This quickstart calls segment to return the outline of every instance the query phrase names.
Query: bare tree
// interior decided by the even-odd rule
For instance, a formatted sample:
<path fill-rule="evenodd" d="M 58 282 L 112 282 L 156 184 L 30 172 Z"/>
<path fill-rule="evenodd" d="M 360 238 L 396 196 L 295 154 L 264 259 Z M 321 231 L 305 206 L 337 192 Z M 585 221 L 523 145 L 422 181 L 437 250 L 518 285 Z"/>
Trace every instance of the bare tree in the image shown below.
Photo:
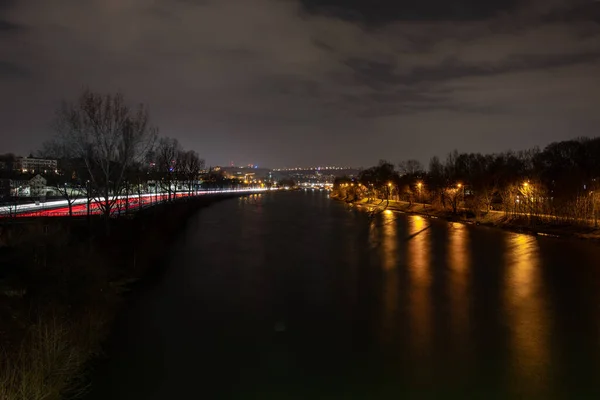
<path fill-rule="evenodd" d="M 402 161 L 398 164 L 399 170 L 402 175 L 418 175 L 424 173 L 424 168 L 422 164 L 417 160 L 412 159 L 408 160 Z"/>
<path fill-rule="evenodd" d="M 179 176 L 184 178 L 186 185 L 188 189 L 188 195 L 192 195 L 193 189 L 197 181 L 201 171 L 205 166 L 204 160 L 200 158 L 198 154 L 192 150 L 181 152 L 178 160 L 179 168 L 180 173 Z"/>
<path fill-rule="evenodd" d="M 142 197 L 142 193 L 149 193 L 149 188 L 148 181 L 150 176 L 150 172 L 147 163 L 139 163 L 133 171 L 132 176 L 132 180 L 135 184 L 135 191 L 138 197 L 138 208 L 141 209 L 143 205 Z"/>
<path fill-rule="evenodd" d="M 87 194 L 86 185 L 82 183 L 88 179 L 87 175 L 87 171 L 82 159 L 76 158 L 71 152 L 71 148 L 58 140 L 52 139 L 43 143 L 42 149 L 37 152 L 39 157 L 58 159 L 59 169 L 56 174 L 50 174 L 47 178 L 48 184 L 56 189 L 56 190 L 67 202 L 69 210 L 69 216 L 73 216 L 73 205 L 76 200 Z"/>
<path fill-rule="evenodd" d="M 59 175 L 51 175 L 49 178 L 54 181 L 54 186 L 59 194 L 67 201 L 69 209 L 69 216 L 73 216 L 73 205 L 75 201 L 87 195 L 87 191 L 84 183 L 87 179 L 87 173 L 81 159 L 63 159 L 61 162 L 61 169 Z"/>
<path fill-rule="evenodd" d="M 161 137 L 159 140 L 155 151 L 156 161 L 157 182 L 160 182 L 161 190 L 163 191 L 167 191 L 168 197 L 168 201 L 172 201 L 176 197 L 179 174 L 181 170 L 181 163 L 180 159 L 182 152 L 180 144 L 176 139 L 167 137 Z"/>
<path fill-rule="evenodd" d="M 89 175 L 91 196 L 95 199 L 105 218 L 108 233 L 110 216 L 124 187 L 127 169 L 141 159 L 154 142 L 157 130 L 149 125 L 148 113 L 144 106 L 140 105 L 135 109 L 129 108 L 121 94 L 103 95 L 86 90 L 75 103 L 64 102 L 57 112 L 56 123 L 57 141 L 72 157 L 82 159 Z"/>

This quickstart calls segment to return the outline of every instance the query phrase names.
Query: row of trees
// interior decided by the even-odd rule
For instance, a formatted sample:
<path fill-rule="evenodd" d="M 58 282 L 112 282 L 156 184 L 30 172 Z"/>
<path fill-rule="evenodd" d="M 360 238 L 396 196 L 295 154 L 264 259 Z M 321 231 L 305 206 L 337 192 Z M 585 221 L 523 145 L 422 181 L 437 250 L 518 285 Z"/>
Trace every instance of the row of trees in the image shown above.
<path fill-rule="evenodd" d="M 176 139 L 158 136 L 158 129 L 150 124 L 147 108 L 143 105 L 132 107 L 127 104 L 121 94 L 105 95 L 86 90 L 75 103 L 64 102 L 56 112 L 55 126 L 56 136 L 45 143 L 39 155 L 59 159 L 61 173 L 53 178 L 52 183 L 68 202 L 71 213 L 74 200 L 86 195 L 89 204 L 93 199 L 107 220 L 121 203 L 116 200 L 120 196 L 126 196 L 125 208 L 129 203 L 129 196 L 151 192 L 151 185 L 156 191 L 167 192 L 169 201 L 174 199 L 178 190 L 186 190 L 190 192 L 196 188 L 199 175 L 204 168 L 204 162 L 195 151 L 185 151 Z"/>
<path fill-rule="evenodd" d="M 544 150 L 536 149 L 517 152 L 510 151 L 496 154 L 462 153 L 455 151 L 449 154 L 444 161 L 434 156 L 430 161 L 428 170 L 416 160 L 402 161 L 397 167 L 386 161 L 380 161 L 379 165 L 363 171 L 355 180 L 341 179 L 336 182 L 336 187 L 342 195 L 350 200 L 363 197 L 372 197 L 429 203 L 440 208 L 447 208 L 456 213 L 463 208 L 478 214 L 494 209 L 513 214 L 527 214 L 555 222 L 582 222 L 597 221 L 600 210 L 600 138 L 581 138 L 549 144 Z"/>

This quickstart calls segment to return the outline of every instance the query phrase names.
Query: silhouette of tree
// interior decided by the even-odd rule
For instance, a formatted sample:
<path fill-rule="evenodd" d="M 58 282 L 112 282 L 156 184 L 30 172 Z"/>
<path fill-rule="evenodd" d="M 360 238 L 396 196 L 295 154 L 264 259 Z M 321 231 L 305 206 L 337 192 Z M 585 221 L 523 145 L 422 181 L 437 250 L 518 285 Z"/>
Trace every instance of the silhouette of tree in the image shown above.
<path fill-rule="evenodd" d="M 88 188 L 92 197 L 96 199 L 106 221 L 107 234 L 109 234 L 109 218 L 117 202 L 117 198 L 124 189 L 127 169 L 133 164 L 142 160 L 147 151 L 152 147 L 158 130 L 149 125 L 149 116 L 143 104 L 134 109 L 128 106 L 121 94 L 113 94 L 102 95 L 86 89 L 75 103 L 64 102 L 56 112 L 55 128 L 57 132 L 56 140 L 57 146 L 63 149 L 70 157 L 83 160 L 86 167 L 90 183 Z"/>

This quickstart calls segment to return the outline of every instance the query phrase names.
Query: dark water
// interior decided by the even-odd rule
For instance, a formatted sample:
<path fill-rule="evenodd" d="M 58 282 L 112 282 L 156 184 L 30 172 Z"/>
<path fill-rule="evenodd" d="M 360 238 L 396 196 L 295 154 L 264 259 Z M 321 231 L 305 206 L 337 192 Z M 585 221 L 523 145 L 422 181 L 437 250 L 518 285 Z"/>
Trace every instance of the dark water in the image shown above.
<path fill-rule="evenodd" d="M 319 192 L 261 195 L 222 202 L 200 212 L 174 248 L 166 278 L 137 294 L 118 322 L 108 360 L 97 369 L 89 399 L 345 399 L 459 398 L 463 399 L 600 398 L 600 246 L 592 243 L 542 238 L 386 212 L 371 220 L 366 214 L 331 200 Z"/>

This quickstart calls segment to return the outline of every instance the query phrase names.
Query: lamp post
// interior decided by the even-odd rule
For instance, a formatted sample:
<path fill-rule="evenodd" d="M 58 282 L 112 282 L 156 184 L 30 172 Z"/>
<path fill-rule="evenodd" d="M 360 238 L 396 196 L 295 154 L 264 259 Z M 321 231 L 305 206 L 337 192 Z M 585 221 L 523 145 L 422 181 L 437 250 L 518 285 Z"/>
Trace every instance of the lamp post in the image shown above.
<path fill-rule="evenodd" d="M 463 198 L 463 209 L 465 206 L 465 186 L 461 183 L 459 183 L 457 184 L 458 190 L 462 190 Z"/>
<path fill-rule="evenodd" d="M 594 227 L 597 228 L 598 228 L 598 221 L 596 213 L 596 204 L 594 191 L 590 191 L 590 195 L 592 196 L 592 214 L 594 221 Z"/>
<path fill-rule="evenodd" d="M 529 181 L 525 181 L 523 184 L 524 201 L 528 209 L 528 215 L 530 219 L 533 212 L 533 207 L 534 205 L 532 204 L 534 200 L 533 195 L 533 189 L 530 184 Z"/>

